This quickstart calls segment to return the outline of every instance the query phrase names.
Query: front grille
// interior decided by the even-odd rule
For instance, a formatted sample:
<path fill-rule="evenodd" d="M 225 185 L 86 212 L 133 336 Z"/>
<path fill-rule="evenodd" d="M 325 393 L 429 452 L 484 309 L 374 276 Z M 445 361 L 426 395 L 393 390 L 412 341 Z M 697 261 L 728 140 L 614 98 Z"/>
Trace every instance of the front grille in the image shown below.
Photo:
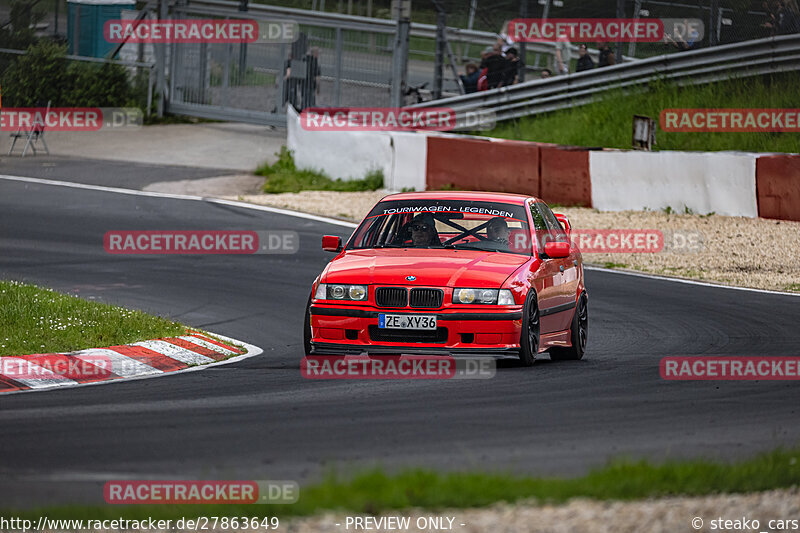
<path fill-rule="evenodd" d="M 407 306 L 407 289 L 400 287 L 378 287 L 375 292 L 376 304 L 380 307 L 403 307 Z"/>
<path fill-rule="evenodd" d="M 410 306 L 420 308 L 438 308 L 442 306 L 443 300 L 443 289 L 417 288 L 412 288 L 410 292 Z"/>
<path fill-rule="evenodd" d="M 448 328 L 444 327 L 439 327 L 435 330 L 413 330 L 391 329 L 382 329 L 375 325 L 368 326 L 370 341 L 385 342 L 426 343 L 446 343 L 448 336 Z"/>

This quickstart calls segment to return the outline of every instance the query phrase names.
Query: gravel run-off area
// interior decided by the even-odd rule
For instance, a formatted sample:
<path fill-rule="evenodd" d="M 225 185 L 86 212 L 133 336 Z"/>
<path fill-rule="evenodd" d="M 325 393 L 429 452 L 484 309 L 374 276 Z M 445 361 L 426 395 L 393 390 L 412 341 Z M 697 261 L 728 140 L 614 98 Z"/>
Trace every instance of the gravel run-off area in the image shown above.
<path fill-rule="evenodd" d="M 554 207 L 554 212 L 566 214 L 575 230 L 614 229 L 659 230 L 664 236 L 664 248 L 656 253 L 584 253 L 584 260 L 588 263 L 609 267 L 739 286 L 782 291 L 800 292 L 800 222 L 725 216 L 666 213 L 662 211 L 601 212 L 587 208 L 568 208 Z M 230 198 L 262 205 L 268 205 L 350 220 L 357 222 L 388 192 L 384 191 L 356 192 L 305 191 L 298 193 L 244 195 Z"/>
<path fill-rule="evenodd" d="M 746 494 L 731 494 L 696 497 L 674 497 L 629 501 L 600 501 L 578 498 L 561 505 L 538 504 L 534 501 L 524 501 L 513 504 L 499 503 L 486 508 L 427 511 L 421 510 L 386 513 L 381 516 L 410 517 L 409 529 L 376 528 L 369 531 L 393 531 L 430 532 L 442 530 L 425 527 L 427 517 L 445 517 L 452 519 L 452 531 L 463 533 L 664 533 L 727 531 L 793 531 L 792 523 L 782 527 L 770 520 L 795 521 L 795 525 L 800 526 L 800 491 L 795 488 Z M 347 518 L 366 515 L 341 513 L 324 513 L 312 517 L 289 520 L 285 530 L 294 533 L 333 533 L 356 530 L 352 521 L 346 530 Z M 739 528 L 735 522 L 727 524 L 718 520 L 739 521 Z M 743 519 L 750 520 L 748 524 L 742 523 Z M 445 525 L 450 523 L 444 518 Z"/>

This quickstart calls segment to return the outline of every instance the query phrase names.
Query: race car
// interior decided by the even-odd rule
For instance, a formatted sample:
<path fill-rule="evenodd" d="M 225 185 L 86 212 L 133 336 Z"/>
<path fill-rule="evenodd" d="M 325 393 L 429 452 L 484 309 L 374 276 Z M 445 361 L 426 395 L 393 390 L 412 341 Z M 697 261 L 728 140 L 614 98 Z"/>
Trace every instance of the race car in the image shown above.
<path fill-rule="evenodd" d="M 587 297 L 581 254 L 570 238 L 571 226 L 566 216 L 554 214 L 543 200 L 523 195 L 488 192 L 437 192 L 397 193 L 379 200 L 343 246 L 340 236 L 323 236 L 322 249 L 338 253 L 313 283 L 305 314 L 304 339 L 306 355 L 421 355 L 518 357 L 524 366 L 531 366 L 538 353 L 548 351 L 552 359 L 582 359 L 586 348 L 588 322 Z"/>

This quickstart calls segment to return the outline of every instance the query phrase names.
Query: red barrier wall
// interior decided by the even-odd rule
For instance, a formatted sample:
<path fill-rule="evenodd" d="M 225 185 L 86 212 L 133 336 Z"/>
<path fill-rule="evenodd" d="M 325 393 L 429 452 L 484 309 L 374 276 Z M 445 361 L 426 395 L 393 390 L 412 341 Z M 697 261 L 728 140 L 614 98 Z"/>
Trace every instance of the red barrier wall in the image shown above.
<path fill-rule="evenodd" d="M 520 141 L 493 141 L 467 137 L 434 136 L 429 135 L 427 142 L 426 184 L 429 191 L 453 186 L 463 190 L 480 190 L 526 194 L 539 197 L 540 191 L 539 156 L 539 144 Z"/>
<path fill-rule="evenodd" d="M 759 157 L 756 162 L 756 188 L 759 217 L 800 221 L 800 156 L 794 155 L 771 155 Z"/>
<path fill-rule="evenodd" d="M 541 190 L 540 197 L 547 202 L 570 206 L 576 205 L 586 207 L 591 207 L 591 180 L 589 166 L 589 151 L 585 149 L 541 146 L 540 151 L 540 168 Z"/>

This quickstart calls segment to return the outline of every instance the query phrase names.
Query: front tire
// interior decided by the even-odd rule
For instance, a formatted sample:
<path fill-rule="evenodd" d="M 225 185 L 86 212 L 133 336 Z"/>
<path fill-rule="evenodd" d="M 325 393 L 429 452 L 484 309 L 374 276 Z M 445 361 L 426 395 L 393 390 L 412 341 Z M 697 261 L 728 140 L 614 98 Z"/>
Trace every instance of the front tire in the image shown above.
<path fill-rule="evenodd" d="M 523 310 L 523 316 L 519 357 L 523 366 L 532 366 L 537 355 L 540 343 L 540 325 L 538 303 L 535 291 L 531 289 L 528 294 Z"/>
<path fill-rule="evenodd" d="M 304 324 L 303 336 L 305 355 L 310 355 L 312 347 L 311 342 L 310 312 L 311 298 L 309 294 L 309 296 L 305 311 Z"/>
<path fill-rule="evenodd" d="M 588 298 L 584 290 L 578 299 L 571 326 L 571 340 L 572 346 L 568 348 L 553 348 L 550 350 L 551 360 L 581 360 L 584 354 L 587 342 L 588 322 Z"/>

